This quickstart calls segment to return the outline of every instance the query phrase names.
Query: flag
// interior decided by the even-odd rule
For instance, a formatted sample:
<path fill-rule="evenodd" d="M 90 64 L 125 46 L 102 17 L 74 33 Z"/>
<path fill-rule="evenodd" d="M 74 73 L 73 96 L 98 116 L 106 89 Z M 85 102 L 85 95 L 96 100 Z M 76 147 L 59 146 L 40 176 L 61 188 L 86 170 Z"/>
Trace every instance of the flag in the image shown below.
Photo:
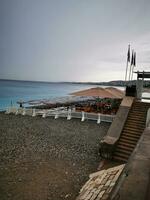
<path fill-rule="evenodd" d="M 133 64 L 135 68 L 136 65 L 136 52 L 134 52 L 134 57 Z"/>
<path fill-rule="evenodd" d="M 127 57 L 127 61 L 130 62 L 130 45 L 128 45 L 128 50 Z"/>
<path fill-rule="evenodd" d="M 131 66 L 134 65 L 134 51 L 132 49 L 132 53 L 131 62 Z"/>

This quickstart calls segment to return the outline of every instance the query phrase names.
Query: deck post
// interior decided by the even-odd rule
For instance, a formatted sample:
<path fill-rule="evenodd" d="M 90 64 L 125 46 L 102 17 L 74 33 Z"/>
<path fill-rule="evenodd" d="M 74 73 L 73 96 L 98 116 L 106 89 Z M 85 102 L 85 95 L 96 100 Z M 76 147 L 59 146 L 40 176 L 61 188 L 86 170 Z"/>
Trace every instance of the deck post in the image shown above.
<path fill-rule="evenodd" d="M 26 113 L 26 109 L 24 107 L 23 110 L 22 115 L 24 116 Z"/>
<path fill-rule="evenodd" d="M 67 120 L 71 120 L 71 109 L 68 110 Z"/>
<path fill-rule="evenodd" d="M 98 115 L 97 124 L 100 124 L 101 122 L 101 117 L 99 116 L 101 116 L 99 112 Z"/>
<path fill-rule="evenodd" d="M 44 112 L 42 116 L 42 118 L 45 118 L 46 116 L 46 112 Z"/>
<path fill-rule="evenodd" d="M 35 117 L 36 116 L 36 112 L 34 108 L 32 114 L 32 117 Z"/>
<path fill-rule="evenodd" d="M 58 113 L 56 113 L 54 118 L 57 119 L 58 117 Z"/>
<path fill-rule="evenodd" d="M 83 122 L 85 119 L 85 113 L 86 112 L 82 111 L 82 117 L 81 121 Z"/>

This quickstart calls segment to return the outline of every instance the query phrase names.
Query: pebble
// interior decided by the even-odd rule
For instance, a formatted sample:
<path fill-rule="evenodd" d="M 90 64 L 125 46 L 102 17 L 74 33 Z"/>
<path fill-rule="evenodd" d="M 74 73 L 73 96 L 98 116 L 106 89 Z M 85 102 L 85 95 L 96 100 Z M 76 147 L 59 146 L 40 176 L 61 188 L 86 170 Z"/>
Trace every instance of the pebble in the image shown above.
<path fill-rule="evenodd" d="M 52 118 L 47 118 L 43 119 L 39 117 L 32 118 L 27 116 L 13 115 L 6 115 L 0 112 L 0 168 L 1 172 L 9 170 L 9 173 L 1 173 L 3 190 L 6 190 L 8 184 L 2 180 L 6 180 L 12 183 L 15 179 L 15 177 L 20 177 L 10 186 L 17 188 L 17 184 L 23 181 L 27 173 L 31 181 L 35 182 L 36 178 L 29 175 L 34 174 L 37 169 L 43 166 L 42 162 L 49 163 L 48 173 L 50 174 L 53 169 L 51 169 L 51 163 L 56 161 L 55 168 L 58 169 L 58 173 L 69 175 L 62 178 L 61 183 L 55 184 L 55 188 L 57 188 L 56 197 L 57 200 L 63 200 L 65 198 L 69 200 L 73 200 L 75 195 L 77 196 L 81 187 L 88 177 L 91 172 L 95 171 L 99 163 L 98 146 L 100 140 L 106 133 L 110 125 L 107 123 L 102 123 L 102 126 L 98 125 L 93 121 L 87 121 L 83 122 L 73 119 L 68 122 L 66 119 L 60 118 L 56 120 Z M 49 181 L 49 188 L 48 197 L 53 197 L 53 193 L 54 183 L 50 183 L 51 179 Z M 66 169 L 59 165 L 60 161 L 64 161 Z M 68 194 L 64 189 L 64 185 L 68 185 L 67 190 Z M 16 170 L 13 172 L 12 166 L 16 166 Z M 17 168 L 22 175 L 18 174 Z M 22 197 L 22 193 L 17 194 Z M 75 189 L 71 188 L 73 184 Z M 45 181 L 41 182 L 42 185 Z M 63 194 L 63 197 L 59 197 Z M 6 199 L 5 195 L 3 199 Z M 23 182 L 22 185 L 26 183 Z"/>

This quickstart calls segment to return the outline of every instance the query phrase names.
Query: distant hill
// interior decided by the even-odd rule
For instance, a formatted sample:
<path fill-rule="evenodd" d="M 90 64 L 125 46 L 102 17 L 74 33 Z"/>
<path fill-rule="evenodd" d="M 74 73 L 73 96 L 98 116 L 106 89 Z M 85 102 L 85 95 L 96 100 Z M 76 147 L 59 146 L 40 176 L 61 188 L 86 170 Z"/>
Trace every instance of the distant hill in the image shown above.
<path fill-rule="evenodd" d="M 129 84 L 130 82 L 129 81 L 117 80 L 116 81 L 102 82 L 70 82 L 68 83 L 77 84 L 92 84 L 90 85 L 94 84 L 92 85 L 97 85 L 112 86 L 119 86 L 123 87 Z M 144 81 L 144 87 L 150 87 L 150 81 L 146 81 L 148 80 Z M 133 86 L 134 85 L 136 84 L 136 80 L 131 81 Z"/>
<path fill-rule="evenodd" d="M 42 81 L 35 81 L 19 80 L 12 80 L 4 79 L 0 79 L 0 81 L 10 81 L 25 82 L 33 82 L 48 83 L 64 83 L 79 84 L 84 84 L 97 85 L 112 86 L 118 86 L 123 87 L 129 84 L 130 83 L 129 81 L 117 80 L 105 82 L 69 82 L 71 81 L 66 82 L 64 81 L 58 82 Z M 150 88 L 150 81 L 145 80 L 144 83 L 144 87 L 146 87 Z M 136 84 L 136 80 L 132 80 L 134 81 L 131 81 L 134 86 Z"/>

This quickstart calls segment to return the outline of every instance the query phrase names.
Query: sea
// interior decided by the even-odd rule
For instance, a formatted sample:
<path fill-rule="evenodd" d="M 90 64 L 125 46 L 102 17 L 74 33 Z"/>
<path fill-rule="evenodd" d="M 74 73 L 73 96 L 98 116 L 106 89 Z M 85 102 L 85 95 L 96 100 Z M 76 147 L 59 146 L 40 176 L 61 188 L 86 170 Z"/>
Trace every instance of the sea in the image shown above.
<path fill-rule="evenodd" d="M 4 110 L 12 105 L 14 106 L 18 106 L 17 101 L 23 100 L 22 101 L 40 100 L 47 99 L 45 100 L 50 100 L 56 98 L 68 96 L 70 93 L 84 89 L 95 87 L 97 87 L 97 85 L 84 84 L 64 83 L 43 82 L 25 81 L 4 80 L 3 80 L 0 80 L 0 110 Z M 28 104 L 25 105 L 28 106 Z"/>
<path fill-rule="evenodd" d="M 107 87 L 105 86 L 90 84 L 67 83 L 53 82 L 45 82 L 25 81 L 5 80 L 0 80 L 0 111 L 5 110 L 9 107 L 12 106 L 18 106 L 17 101 L 22 101 L 43 100 L 52 100 L 57 98 L 69 96 L 71 92 L 75 92 L 81 90 L 99 86 L 102 87 Z M 145 94 L 142 96 L 150 97 L 150 94 Z M 115 87 L 119 89 L 124 90 L 124 87 Z M 24 106 L 30 106 L 27 102 Z"/>

